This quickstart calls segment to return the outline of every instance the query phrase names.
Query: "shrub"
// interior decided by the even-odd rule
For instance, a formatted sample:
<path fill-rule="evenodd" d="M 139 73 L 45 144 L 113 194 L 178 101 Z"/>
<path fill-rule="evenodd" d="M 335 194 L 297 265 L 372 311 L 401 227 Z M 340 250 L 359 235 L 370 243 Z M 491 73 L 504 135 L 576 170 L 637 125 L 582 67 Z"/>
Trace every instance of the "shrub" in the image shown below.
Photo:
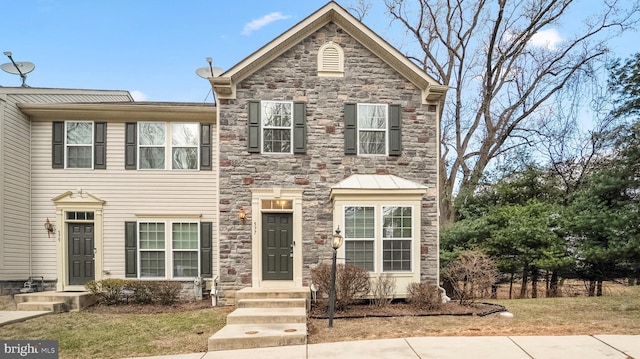
<path fill-rule="evenodd" d="M 384 307 L 390 304 L 393 300 L 396 287 L 396 279 L 389 274 L 390 273 L 386 273 L 381 275 L 375 280 L 373 281 L 371 290 L 373 298 L 373 304 L 380 307 Z"/>
<path fill-rule="evenodd" d="M 369 273 L 365 270 L 357 266 L 349 264 L 337 264 L 336 281 L 336 300 L 335 304 L 337 310 L 345 309 L 357 299 L 361 298 L 369 292 L 370 288 L 370 284 Z M 330 293 L 331 281 L 331 274 L 332 266 L 327 264 L 323 264 L 318 266 L 311 271 L 312 282 L 317 285 L 318 291 L 328 297 Z"/>
<path fill-rule="evenodd" d="M 154 282 L 133 280 L 127 283 L 127 288 L 133 292 L 132 297 L 135 302 L 139 304 L 150 304 L 153 302 L 154 292 Z"/>
<path fill-rule="evenodd" d="M 112 278 L 97 281 L 93 280 L 88 282 L 85 287 L 88 291 L 96 296 L 98 303 L 108 305 L 112 305 L 120 303 L 122 299 L 122 291 L 128 282 L 124 279 Z"/>
<path fill-rule="evenodd" d="M 407 288 L 408 295 L 407 296 L 407 300 L 409 303 L 417 308 L 425 310 L 435 310 L 442 307 L 442 300 L 439 288 L 435 285 L 425 282 L 421 282 L 419 283 L 410 283 Z"/>
<path fill-rule="evenodd" d="M 163 305 L 171 305 L 175 303 L 178 299 L 180 293 L 182 289 L 182 285 L 180 282 L 168 281 L 160 281 L 156 282 L 152 282 L 154 287 L 152 290 L 153 294 L 153 302 Z"/>
<path fill-rule="evenodd" d="M 489 292 L 492 286 L 497 280 L 498 271 L 496 262 L 481 252 L 468 250 L 470 251 L 462 251 L 458 258 L 454 260 L 446 266 L 442 272 L 442 277 L 452 284 L 454 297 L 458 299 L 462 305 L 470 305 L 474 303 L 476 299 L 481 298 L 483 294 Z"/>

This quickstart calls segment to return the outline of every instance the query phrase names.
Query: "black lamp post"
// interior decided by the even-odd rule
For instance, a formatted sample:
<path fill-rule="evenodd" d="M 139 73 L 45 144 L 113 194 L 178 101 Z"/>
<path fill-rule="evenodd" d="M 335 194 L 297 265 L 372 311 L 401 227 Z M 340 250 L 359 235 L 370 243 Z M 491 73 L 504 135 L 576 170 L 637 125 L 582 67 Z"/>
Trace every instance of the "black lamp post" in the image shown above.
<path fill-rule="evenodd" d="M 340 234 L 339 225 L 333 236 L 332 245 L 333 250 L 332 265 L 332 272 L 330 293 L 329 312 L 329 328 L 333 327 L 333 322 L 335 303 L 335 295 L 336 297 L 335 289 L 336 285 L 337 257 L 337 249 L 340 248 L 343 243 L 343 238 Z"/>

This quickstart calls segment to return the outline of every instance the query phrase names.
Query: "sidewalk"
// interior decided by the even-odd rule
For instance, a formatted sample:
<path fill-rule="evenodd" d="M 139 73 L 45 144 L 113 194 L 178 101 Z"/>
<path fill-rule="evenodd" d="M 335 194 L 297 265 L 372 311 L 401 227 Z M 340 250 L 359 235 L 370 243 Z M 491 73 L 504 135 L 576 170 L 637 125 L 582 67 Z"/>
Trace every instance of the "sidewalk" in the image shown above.
<path fill-rule="evenodd" d="M 481 359 L 491 358 L 496 359 L 570 359 L 574 358 L 587 359 L 613 358 L 628 359 L 640 359 L 640 335 L 579 335 L 577 336 L 527 336 L 457 337 L 419 337 L 395 339 L 369 340 L 251 349 L 150 357 L 143 359 L 216 359 L 220 358 L 247 359 L 265 358 L 276 359 L 324 359 L 337 357 L 346 358 L 402 359 L 407 358 L 416 359 L 435 358 L 440 359 L 459 358 L 472 359 L 476 358 Z"/>

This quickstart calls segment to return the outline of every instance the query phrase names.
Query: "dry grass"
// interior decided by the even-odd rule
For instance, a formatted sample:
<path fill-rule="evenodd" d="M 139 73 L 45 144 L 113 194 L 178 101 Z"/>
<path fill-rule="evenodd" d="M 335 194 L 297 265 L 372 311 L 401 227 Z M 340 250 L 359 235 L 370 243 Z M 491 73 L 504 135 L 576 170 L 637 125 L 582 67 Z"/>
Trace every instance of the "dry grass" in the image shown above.
<path fill-rule="evenodd" d="M 640 286 L 618 290 L 610 296 L 598 297 L 575 297 L 503 300 L 492 300 L 488 302 L 504 305 L 515 317 L 503 318 L 496 314 L 484 317 L 470 316 L 443 316 L 384 318 L 338 319 L 334 321 L 334 328 L 328 328 L 327 320 L 313 319 L 309 321 L 310 332 L 309 343 L 318 343 L 365 339 L 396 338 L 418 336 L 480 336 L 509 335 L 556 335 L 629 334 L 640 335 Z"/>
<path fill-rule="evenodd" d="M 485 317 L 471 316 L 444 316 L 344 319 L 336 318 L 333 328 L 329 329 L 327 319 L 309 319 L 309 343 L 333 342 L 350 340 L 426 336 L 535 335 L 624 334 L 640 335 L 640 286 L 630 287 L 621 286 L 607 291 L 612 295 L 601 297 L 571 297 L 489 301 L 505 306 L 515 317 L 509 319 L 493 314 Z M 185 306 L 160 310 L 143 309 L 132 306 L 97 308 L 77 313 L 65 313 L 42 317 L 0 327 L 0 339 L 50 339 L 59 341 L 60 358 L 118 358 L 138 356 L 164 355 L 207 351 L 207 338 L 225 325 L 226 316 L 233 308 L 212 308 L 202 304 L 198 306 Z M 0 310 L 14 309 L 9 296 L 0 297 Z"/>

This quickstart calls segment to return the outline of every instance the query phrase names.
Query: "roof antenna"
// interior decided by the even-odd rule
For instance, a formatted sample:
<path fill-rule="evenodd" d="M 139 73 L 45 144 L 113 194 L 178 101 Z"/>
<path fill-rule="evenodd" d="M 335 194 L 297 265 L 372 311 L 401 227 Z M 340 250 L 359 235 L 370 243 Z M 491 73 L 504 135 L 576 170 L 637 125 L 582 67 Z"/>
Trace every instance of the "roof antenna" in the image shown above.
<path fill-rule="evenodd" d="M 12 57 L 12 53 L 10 51 L 6 51 L 2 53 L 11 60 L 11 63 L 7 63 L 0 65 L 0 68 L 4 71 L 11 74 L 15 74 L 20 76 L 22 80 L 22 87 L 30 87 L 26 83 L 27 74 L 34 70 L 35 66 L 32 62 L 15 62 Z"/>

